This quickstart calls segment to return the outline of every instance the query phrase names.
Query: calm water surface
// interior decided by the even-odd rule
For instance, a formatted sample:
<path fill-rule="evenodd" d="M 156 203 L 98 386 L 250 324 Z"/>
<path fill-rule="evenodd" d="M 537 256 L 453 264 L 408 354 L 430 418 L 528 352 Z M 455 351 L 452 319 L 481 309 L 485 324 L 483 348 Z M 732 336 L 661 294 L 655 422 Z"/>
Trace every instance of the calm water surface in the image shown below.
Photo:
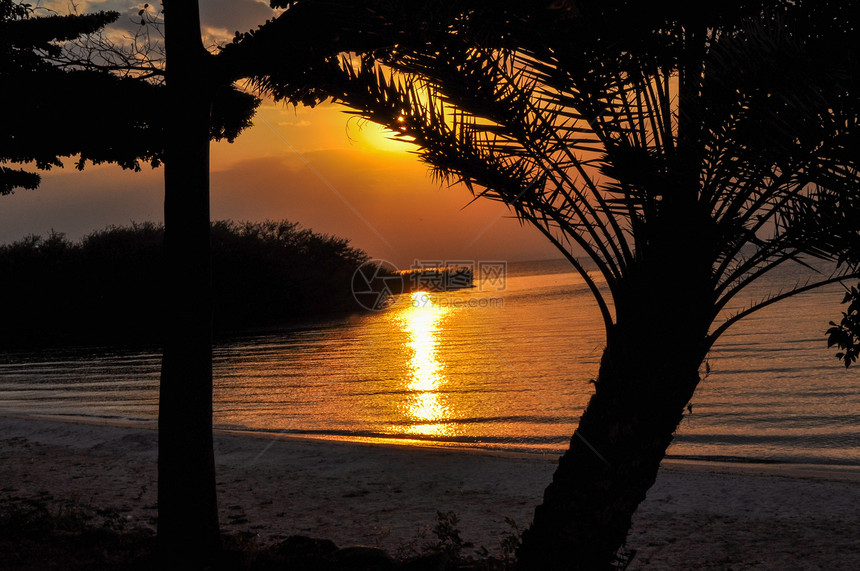
<path fill-rule="evenodd" d="M 386 311 L 273 335 L 243 337 L 215 347 L 215 422 L 219 428 L 279 432 L 336 439 L 419 443 L 553 453 L 563 450 L 591 393 L 604 340 L 599 313 L 582 280 L 563 262 L 511 264 L 503 292 L 494 283 L 440 297 L 402 296 Z M 860 375 L 855 368 L 846 371 L 825 347 L 824 330 L 839 316 L 841 292 L 837 286 L 775 305 L 739 323 L 722 338 L 709 357 L 710 370 L 693 399 L 693 413 L 684 419 L 671 455 L 729 459 L 860 464 Z M 0 410 L 152 421 L 156 414 L 160 355 L 154 352 L 87 350 L 0 354 Z M 793 282 L 797 278 L 786 273 L 750 292 L 738 305 L 763 297 L 769 289 Z"/>

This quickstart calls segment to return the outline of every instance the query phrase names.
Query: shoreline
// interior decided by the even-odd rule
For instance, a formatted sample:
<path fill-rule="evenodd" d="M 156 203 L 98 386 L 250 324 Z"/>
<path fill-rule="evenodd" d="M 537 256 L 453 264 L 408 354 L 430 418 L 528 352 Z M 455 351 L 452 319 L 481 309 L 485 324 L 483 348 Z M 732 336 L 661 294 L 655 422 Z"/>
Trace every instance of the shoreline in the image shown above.
<path fill-rule="evenodd" d="M 437 511 L 457 513 L 463 539 L 497 554 L 500 537 L 512 530 L 504 518 L 511 518 L 522 528 L 528 523 L 554 470 L 557 456 L 462 448 L 350 442 L 286 435 L 218 430 L 215 437 L 220 521 L 224 532 L 249 532 L 267 544 L 293 534 L 329 538 L 339 545 L 379 545 L 394 555 L 405 555 L 432 540 Z M 749 464 L 666 459 L 654 486 L 635 515 L 627 547 L 637 552 L 630 569 L 768 569 L 803 568 L 860 569 L 860 500 L 860 467 L 836 465 Z M 100 419 L 91 422 L 0 412 L 0 508 L 27 500 L 43 502 L 57 510 L 76 504 L 115 511 L 128 525 L 154 528 L 156 509 L 156 434 L 153 426 L 120 425 Z"/>
<path fill-rule="evenodd" d="M 842 481 L 860 481 L 860 464 L 833 462 L 809 462 L 738 457 L 674 455 L 669 453 L 661 463 L 661 468 L 712 469 L 720 473 L 734 473 L 782 476 L 786 477 L 836 479 Z M 531 459 L 546 458 L 555 463 L 563 451 L 523 450 L 513 450 L 475 446 L 463 443 L 447 444 L 443 442 L 427 441 L 405 438 L 383 438 L 341 435 L 322 435 L 249 429 L 220 428 L 216 426 L 212 433 L 243 438 L 269 440 L 285 440 L 301 442 L 321 442 L 335 445 L 391 447 L 397 449 L 441 450 L 467 454 L 485 454 L 513 458 Z M 20 412 L 0 409 L 0 418 L 13 418 L 28 420 L 148 430 L 157 430 L 157 419 L 110 416 L 98 416 Z"/>

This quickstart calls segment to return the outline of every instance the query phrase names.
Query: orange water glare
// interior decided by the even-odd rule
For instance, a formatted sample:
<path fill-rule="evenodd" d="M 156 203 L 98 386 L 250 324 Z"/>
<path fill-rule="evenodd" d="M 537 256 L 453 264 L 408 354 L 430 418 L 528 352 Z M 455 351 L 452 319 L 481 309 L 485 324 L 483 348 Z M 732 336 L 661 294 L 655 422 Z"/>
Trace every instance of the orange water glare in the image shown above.
<path fill-rule="evenodd" d="M 450 435 L 451 427 L 443 421 L 451 417 L 451 412 L 440 393 L 440 389 L 447 383 L 444 366 L 439 357 L 439 336 L 441 323 L 450 309 L 433 303 L 431 296 L 424 292 L 412 292 L 410 305 L 402 310 L 396 315 L 395 320 L 408 339 L 406 344 L 411 353 L 407 364 L 410 374 L 406 387 L 409 397 L 405 406 L 405 413 L 414 424 L 409 426 L 409 432 L 429 436 Z"/>

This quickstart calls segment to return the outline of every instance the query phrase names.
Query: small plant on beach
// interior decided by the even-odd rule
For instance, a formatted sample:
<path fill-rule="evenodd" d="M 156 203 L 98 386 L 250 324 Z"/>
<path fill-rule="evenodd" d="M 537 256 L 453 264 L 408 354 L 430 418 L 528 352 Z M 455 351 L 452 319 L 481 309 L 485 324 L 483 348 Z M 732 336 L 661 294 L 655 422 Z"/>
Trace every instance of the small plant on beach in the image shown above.
<path fill-rule="evenodd" d="M 86 507 L 76 501 L 65 501 L 54 505 L 50 504 L 51 496 L 45 496 L 35 499 L 5 498 L 0 505 L 0 535 L 7 536 L 13 536 L 18 533 L 52 533 L 59 532 L 63 533 L 78 532 L 92 526 L 97 517 L 107 514 L 109 510 L 94 510 Z M 111 527 L 105 518 L 103 525 L 106 529 Z"/>
<path fill-rule="evenodd" d="M 420 553 L 418 546 L 420 540 L 417 536 L 399 544 L 394 551 L 394 558 L 398 560 L 406 560 L 418 556 Z"/>
<path fill-rule="evenodd" d="M 140 528 L 129 529 L 117 509 L 98 509 L 72 500 L 56 504 L 51 498 L 25 499 L 7 497 L 0 500 L 0 560 L 2 569 L 68 569 L 72 570 L 95 569 L 111 570 L 150 569 L 155 545 L 151 530 Z"/>
<path fill-rule="evenodd" d="M 125 531 L 127 526 L 127 520 L 120 512 L 120 511 L 114 508 L 106 508 L 102 509 L 97 509 L 96 512 L 101 519 L 102 517 L 102 527 L 105 529 L 120 532 Z"/>
<path fill-rule="evenodd" d="M 438 541 L 425 544 L 424 551 L 434 551 L 447 553 L 454 560 L 460 560 L 462 556 L 462 552 L 464 548 L 474 547 L 472 543 L 463 541 L 459 528 L 459 519 L 455 512 L 451 511 L 445 512 L 437 511 L 437 522 L 433 529 L 433 533 L 437 537 Z"/>
<path fill-rule="evenodd" d="M 502 571 L 515 568 L 514 550 L 519 543 L 519 529 L 510 517 L 505 519 L 514 528 L 514 532 L 510 535 L 515 538 L 510 540 L 513 548 L 504 549 L 501 557 L 491 555 L 486 546 L 475 547 L 473 543 L 463 540 L 459 526 L 460 522 L 455 512 L 451 511 L 445 512 L 437 511 L 437 519 L 433 532 L 438 541 L 425 543 L 422 550 L 424 555 L 443 554 L 448 558 L 447 568 L 466 569 L 478 571 Z M 465 553 L 466 548 L 473 551 L 469 554 Z"/>
<path fill-rule="evenodd" d="M 502 556 L 504 561 L 514 561 L 516 552 L 520 545 L 522 540 L 522 531 L 514 519 L 510 517 L 505 517 L 506 524 L 510 527 L 510 531 L 503 533 L 499 540 Z"/>

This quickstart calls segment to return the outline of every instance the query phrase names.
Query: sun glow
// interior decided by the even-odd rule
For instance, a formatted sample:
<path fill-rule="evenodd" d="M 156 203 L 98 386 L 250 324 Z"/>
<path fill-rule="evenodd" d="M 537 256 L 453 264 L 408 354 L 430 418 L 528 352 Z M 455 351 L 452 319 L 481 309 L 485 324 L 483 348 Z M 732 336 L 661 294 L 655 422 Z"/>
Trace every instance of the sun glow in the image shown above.
<path fill-rule="evenodd" d="M 410 396 L 406 406 L 406 413 L 415 424 L 411 426 L 410 432 L 431 436 L 450 434 L 450 427 L 442 421 L 450 417 L 450 411 L 443 401 L 439 391 L 446 381 L 443 365 L 438 357 L 440 323 L 448 311 L 448 307 L 442 307 L 433 303 L 431 298 L 425 292 L 414 292 L 411 299 L 412 303 L 398 314 L 397 319 L 401 328 L 408 336 L 407 347 L 412 351 L 408 364 L 410 376 L 406 388 Z"/>
<path fill-rule="evenodd" d="M 396 132 L 373 122 L 362 120 L 351 120 L 347 129 L 347 133 L 350 139 L 359 146 L 367 148 L 368 150 L 407 153 L 416 148 L 406 139 L 396 137 Z M 398 117 L 398 122 L 403 125 L 404 117 Z M 403 126 L 398 131 L 403 132 Z"/>

